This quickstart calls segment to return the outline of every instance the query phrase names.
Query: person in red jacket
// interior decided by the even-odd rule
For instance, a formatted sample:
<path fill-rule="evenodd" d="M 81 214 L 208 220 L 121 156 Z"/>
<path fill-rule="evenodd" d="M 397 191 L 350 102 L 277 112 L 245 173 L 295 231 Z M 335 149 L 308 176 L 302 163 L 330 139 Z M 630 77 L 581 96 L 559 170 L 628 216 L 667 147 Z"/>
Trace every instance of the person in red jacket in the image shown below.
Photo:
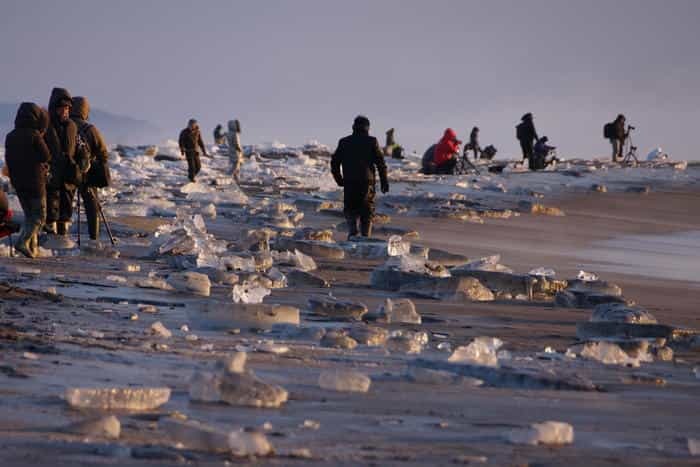
<path fill-rule="evenodd" d="M 443 136 L 436 146 L 434 154 L 434 162 L 436 166 L 436 174 L 453 174 L 457 161 L 457 155 L 459 151 L 459 147 L 462 143 L 457 137 L 455 131 L 448 127 L 445 131 Z"/>

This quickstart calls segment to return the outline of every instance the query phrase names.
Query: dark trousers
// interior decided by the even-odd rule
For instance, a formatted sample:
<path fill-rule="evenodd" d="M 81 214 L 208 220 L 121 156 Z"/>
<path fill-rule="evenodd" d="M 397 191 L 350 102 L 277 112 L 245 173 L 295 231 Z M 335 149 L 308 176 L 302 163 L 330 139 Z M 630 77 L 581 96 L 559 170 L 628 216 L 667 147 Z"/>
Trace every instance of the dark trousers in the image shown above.
<path fill-rule="evenodd" d="M 436 166 L 435 174 L 446 174 L 450 175 L 454 174 L 457 162 L 457 158 L 455 157 L 451 159 L 440 165 Z"/>
<path fill-rule="evenodd" d="M 528 159 L 528 160 L 532 158 L 533 152 L 534 150 L 532 141 L 526 141 L 520 140 L 520 145 L 522 150 L 523 156 L 523 160 Z"/>
<path fill-rule="evenodd" d="M 344 188 L 344 215 L 348 224 L 349 236 L 357 235 L 360 230 L 363 236 L 370 236 L 375 207 L 376 188 L 374 183 L 350 183 L 346 181 Z M 358 219 L 360 224 L 360 229 L 358 229 Z"/>
<path fill-rule="evenodd" d="M 80 195 L 82 199 L 88 225 L 89 236 L 92 240 L 96 240 L 98 238 L 99 228 L 99 222 L 98 201 L 96 193 L 96 188 L 92 187 L 82 186 L 79 191 Z"/>
<path fill-rule="evenodd" d="M 188 177 L 190 181 L 195 182 L 195 176 L 200 172 L 201 168 L 201 163 L 200 158 L 198 152 L 194 151 L 188 151 L 185 153 L 186 157 L 188 166 Z"/>
<path fill-rule="evenodd" d="M 52 186 L 47 187 L 46 208 L 47 210 L 46 217 L 46 223 L 59 222 L 70 222 L 73 214 L 73 202 L 76 189 L 72 185 L 62 184 L 58 187 Z"/>
<path fill-rule="evenodd" d="M 45 221 L 47 210 L 46 198 L 41 195 L 29 194 L 18 192 L 17 194 L 25 217 L 20 236 L 17 241 L 17 246 L 20 246 L 29 251 L 35 253 L 38 246 L 38 235 Z"/>

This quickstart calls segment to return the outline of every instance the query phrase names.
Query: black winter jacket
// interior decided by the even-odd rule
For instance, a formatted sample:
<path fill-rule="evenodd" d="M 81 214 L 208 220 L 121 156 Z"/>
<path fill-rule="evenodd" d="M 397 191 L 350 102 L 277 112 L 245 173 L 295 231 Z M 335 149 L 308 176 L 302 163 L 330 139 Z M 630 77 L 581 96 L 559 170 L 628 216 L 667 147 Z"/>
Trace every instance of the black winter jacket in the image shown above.
<path fill-rule="evenodd" d="M 18 194 L 31 197 L 42 197 L 46 195 L 46 184 L 48 167 L 47 163 L 51 160 L 51 154 L 42 136 L 42 132 L 46 130 L 49 118 L 46 111 L 33 103 L 24 102 L 19 106 L 15 121 L 15 129 L 6 136 L 5 145 L 5 159 L 11 182 Z"/>
<path fill-rule="evenodd" d="M 382 185 L 388 185 L 387 169 L 381 149 L 376 138 L 357 130 L 351 135 L 341 139 L 336 150 L 331 159 L 331 171 L 334 178 L 339 185 L 347 184 L 374 185 L 376 181 L 375 171 L 378 172 Z"/>

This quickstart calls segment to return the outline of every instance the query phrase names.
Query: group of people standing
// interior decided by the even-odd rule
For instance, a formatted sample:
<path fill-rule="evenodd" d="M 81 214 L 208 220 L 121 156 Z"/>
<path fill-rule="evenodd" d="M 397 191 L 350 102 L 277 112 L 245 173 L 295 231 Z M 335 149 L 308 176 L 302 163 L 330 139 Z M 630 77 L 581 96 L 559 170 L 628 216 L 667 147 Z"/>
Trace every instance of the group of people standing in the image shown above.
<path fill-rule="evenodd" d="M 186 158 L 188 166 L 188 178 L 190 182 L 194 182 L 196 176 L 201 170 L 200 150 L 204 157 L 211 157 L 207 153 L 205 144 L 203 142 L 199 125 L 196 119 L 190 119 L 186 128 L 181 131 L 179 137 L 179 147 L 182 155 Z M 229 160 L 231 165 L 231 173 L 236 182 L 240 183 L 240 172 L 243 156 L 243 151 L 240 140 L 241 127 L 239 121 L 237 119 L 228 121 L 228 132 L 224 133 L 220 124 L 215 127 L 214 134 L 214 140 L 215 144 L 220 146 L 227 145 L 228 149 Z"/>
<path fill-rule="evenodd" d="M 65 88 L 53 88 L 47 110 L 32 102 L 24 102 L 19 106 L 15 120 L 15 127 L 5 138 L 5 161 L 8 175 L 24 212 L 24 224 L 14 248 L 31 259 L 38 254 L 38 236 L 42 228 L 49 234 L 64 235 L 68 233 L 73 215 L 73 205 L 77 191 L 84 202 L 90 238 L 97 241 L 99 230 L 99 202 L 96 189 L 107 186 L 110 182 L 107 147 L 98 129 L 88 121 L 90 109 L 87 97 L 73 97 Z"/>

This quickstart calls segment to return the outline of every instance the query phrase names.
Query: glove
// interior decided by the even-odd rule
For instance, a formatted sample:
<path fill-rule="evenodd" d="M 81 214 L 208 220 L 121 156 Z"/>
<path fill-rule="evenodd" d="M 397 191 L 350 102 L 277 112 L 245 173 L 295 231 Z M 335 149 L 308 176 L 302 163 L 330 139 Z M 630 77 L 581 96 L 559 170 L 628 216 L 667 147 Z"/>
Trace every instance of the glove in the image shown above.
<path fill-rule="evenodd" d="M 381 192 L 384 193 L 384 194 L 389 192 L 389 184 L 387 180 L 383 180 L 382 182 L 381 180 Z"/>

